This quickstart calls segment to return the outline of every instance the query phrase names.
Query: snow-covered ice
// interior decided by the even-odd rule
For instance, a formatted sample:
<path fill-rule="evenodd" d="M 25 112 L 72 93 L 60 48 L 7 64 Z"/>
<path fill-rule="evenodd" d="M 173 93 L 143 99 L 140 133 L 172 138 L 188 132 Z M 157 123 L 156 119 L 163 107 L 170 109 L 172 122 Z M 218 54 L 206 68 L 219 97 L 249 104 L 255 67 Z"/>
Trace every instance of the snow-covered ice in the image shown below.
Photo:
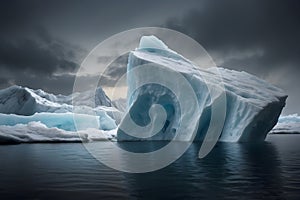
<path fill-rule="evenodd" d="M 270 133 L 278 133 L 287 134 L 292 133 L 290 134 L 299 133 L 300 135 L 300 116 L 297 115 L 299 114 L 290 114 L 292 115 L 280 116 L 278 122 L 274 128 L 272 129 Z"/>
<path fill-rule="evenodd" d="M 68 142 L 89 141 L 110 139 L 113 138 L 115 130 L 122 117 L 122 113 L 115 108 L 111 106 L 111 102 L 100 86 L 95 92 L 95 99 L 92 91 L 88 91 L 80 93 L 75 93 L 68 96 L 62 95 L 56 95 L 47 93 L 40 89 L 36 90 L 19 86 L 12 86 L 0 91 L 0 143 L 46 142 Z M 74 99 L 77 103 L 75 107 L 71 104 Z M 76 114 L 72 111 L 76 107 Z M 77 134 L 76 130 L 79 130 Z"/>
<path fill-rule="evenodd" d="M 72 112 L 73 107 L 72 105 L 72 101 L 75 100 L 76 106 L 80 106 L 84 108 L 104 106 L 108 107 L 111 106 L 111 101 L 105 94 L 101 87 L 97 88 L 97 89 L 94 94 L 93 91 L 88 91 L 80 93 L 74 93 L 68 96 L 62 95 L 56 95 L 47 93 L 41 89 L 35 90 L 26 87 L 16 86 L 12 86 L 2 90 L 0 90 L 0 113 L 12 114 L 25 115 L 31 115 L 37 112 L 46 112 L 57 113 Z M 95 94 L 95 99 L 92 95 Z"/>
<path fill-rule="evenodd" d="M 264 140 L 267 134 L 275 125 L 284 106 L 287 96 L 282 90 L 259 78 L 248 73 L 213 67 L 205 69 L 200 69 L 191 62 L 167 47 L 164 43 L 154 36 L 145 36 L 141 38 L 139 47 L 130 53 L 128 62 L 127 71 L 131 70 L 138 66 L 149 63 L 157 64 L 160 67 L 177 72 L 184 76 L 193 88 L 197 96 L 198 103 L 201 111 L 198 117 L 199 124 L 196 137 L 196 140 L 203 140 L 209 125 L 211 117 L 211 109 L 212 105 L 220 106 L 218 100 L 222 95 L 226 95 L 226 111 L 225 121 L 219 141 L 238 142 L 257 141 Z M 128 91 L 133 95 L 128 97 L 128 114 L 139 126 L 146 126 L 151 120 L 148 112 L 152 104 L 162 104 L 167 113 L 167 120 L 162 131 L 154 136 L 147 138 L 139 138 L 128 135 L 121 130 L 118 131 L 117 137 L 119 141 L 126 140 L 171 140 L 176 133 L 176 129 L 179 125 L 180 116 L 190 113 L 179 113 L 179 106 L 173 93 L 165 87 L 155 84 L 150 84 L 136 89 L 134 85 L 138 85 L 146 78 L 127 73 Z M 218 94 L 212 97 L 209 93 L 208 86 L 218 91 Z M 174 78 L 174 84 L 183 84 Z M 150 76 L 160 76 L 157 74 L 147 74 Z M 162 76 L 169 76 L 169 73 Z"/>
<path fill-rule="evenodd" d="M 97 129 L 90 128 L 85 130 L 77 131 L 66 131 L 62 129 L 55 127 L 49 128 L 44 123 L 38 122 L 33 121 L 26 124 L 18 124 L 14 126 L 10 126 L 2 125 L 0 127 L 0 144 L 26 143 L 45 142 L 86 142 L 91 141 L 110 140 L 115 138 L 116 130 L 105 131 Z"/>

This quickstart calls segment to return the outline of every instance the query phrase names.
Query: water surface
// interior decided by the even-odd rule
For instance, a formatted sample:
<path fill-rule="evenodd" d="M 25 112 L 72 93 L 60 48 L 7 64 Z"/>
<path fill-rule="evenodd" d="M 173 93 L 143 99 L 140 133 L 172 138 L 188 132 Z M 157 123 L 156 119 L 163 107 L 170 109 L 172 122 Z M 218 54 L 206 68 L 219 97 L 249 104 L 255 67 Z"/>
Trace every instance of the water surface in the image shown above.
<path fill-rule="evenodd" d="M 91 156 L 80 143 L 68 144 L 28 144 L 0 146 L 0 199 L 100 199 L 107 198 L 130 199 L 247 199 L 300 199 L 300 135 L 273 135 L 268 137 L 266 143 L 256 144 L 218 143 L 211 153 L 203 159 L 197 159 L 199 144 L 194 143 L 182 157 L 166 168 L 153 172 L 141 174 L 130 174 L 117 171 L 109 168 L 100 163 Z M 133 149 L 140 149 L 141 143 L 131 142 L 122 144 Z M 161 147 L 161 142 L 156 144 Z"/>

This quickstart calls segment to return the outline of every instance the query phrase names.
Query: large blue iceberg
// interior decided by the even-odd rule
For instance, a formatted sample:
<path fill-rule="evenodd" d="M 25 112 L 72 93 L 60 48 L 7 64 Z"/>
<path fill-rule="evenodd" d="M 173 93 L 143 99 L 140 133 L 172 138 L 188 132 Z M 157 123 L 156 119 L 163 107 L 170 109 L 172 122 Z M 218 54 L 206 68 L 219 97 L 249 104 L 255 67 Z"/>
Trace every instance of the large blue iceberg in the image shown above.
<path fill-rule="evenodd" d="M 207 132 L 211 120 L 212 106 L 225 106 L 226 110 L 220 136 L 218 141 L 235 142 L 262 141 L 277 122 L 279 116 L 285 104 L 287 96 L 282 90 L 257 77 L 245 72 L 241 72 L 220 68 L 213 67 L 205 69 L 201 69 L 185 58 L 167 47 L 162 41 L 153 36 L 145 36 L 141 38 L 139 47 L 130 53 L 128 61 L 127 71 L 129 72 L 139 66 L 151 63 L 166 69 L 174 71 L 181 74 L 188 81 L 195 91 L 200 111 L 196 119 L 191 119 L 190 125 L 196 121 L 197 123 L 195 140 L 203 140 Z M 145 140 L 172 140 L 176 134 L 181 116 L 191 113 L 180 113 L 180 107 L 173 92 L 163 86 L 156 84 L 150 84 L 137 88 L 135 86 L 143 82 L 146 76 L 156 76 L 155 73 L 140 76 L 134 73 L 128 73 L 127 76 L 129 94 L 127 103 L 128 111 L 124 119 L 131 118 L 138 126 L 145 126 L 158 117 L 150 113 L 152 104 L 160 104 L 166 110 L 166 119 L 161 130 L 155 135 L 141 138 L 130 134 L 122 129 L 129 121 L 123 120 L 120 125 L 117 136 L 119 141 Z M 218 88 L 221 81 L 224 89 L 220 91 L 216 98 L 212 98 L 207 86 Z M 226 101 L 226 105 L 219 105 L 218 98 L 225 95 Z M 183 84 L 178 79 L 174 79 L 172 83 L 179 85 Z M 167 73 L 160 76 L 170 76 Z"/>

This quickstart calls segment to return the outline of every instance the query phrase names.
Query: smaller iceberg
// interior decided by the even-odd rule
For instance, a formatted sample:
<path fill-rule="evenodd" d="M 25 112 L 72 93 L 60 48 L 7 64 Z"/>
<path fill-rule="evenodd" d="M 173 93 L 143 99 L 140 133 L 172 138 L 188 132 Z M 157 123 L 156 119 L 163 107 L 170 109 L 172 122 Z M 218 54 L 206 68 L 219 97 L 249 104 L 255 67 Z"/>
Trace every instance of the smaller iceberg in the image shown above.
<path fill-rule="evenodd" d="M 299 114 L 290 114 L 292 115 L 280 116 L 278 122 L 274 128 L 272 129 L 270 133 L 277 134 L 300 134 L 300 116 L 297 115 Z"/>
<path fill-rule="evenodd" d="M 122 117 L 122 113 L 112 106 L 111 102 L 100 86 L 95 92 L 89 91 L 79 93 L 75 93 L 67 96 L 63 95 L 56 95 L 48 93 L 40 89 L 36 90 L 19 86 L 12 86 L 0 91 L 0 144 L 34 142 L 73 142 L 102 140 L 113 139 L 115 136 L 115 130 Z M 73 100 L 78 104 L 75 106 L 71 105 Z M 77 113 L 72 113 L 75 108 Z"/>

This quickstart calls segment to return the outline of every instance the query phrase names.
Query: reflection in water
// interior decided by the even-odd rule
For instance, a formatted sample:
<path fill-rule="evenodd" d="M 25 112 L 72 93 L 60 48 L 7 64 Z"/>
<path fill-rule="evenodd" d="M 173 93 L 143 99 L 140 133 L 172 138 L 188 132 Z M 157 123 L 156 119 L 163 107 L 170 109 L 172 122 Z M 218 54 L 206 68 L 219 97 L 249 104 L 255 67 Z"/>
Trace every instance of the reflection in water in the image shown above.
<path fill-rule="evenodd" d="M 283 181 L 281 175 L 281 167 L 280 169 L 281 164 L 278 155 L 278 153 L 274 146 L 270 143 L 265 142 L 264 144 L 244 144 L 241 149 L 241 155 L 243 155 L 243 159 L 245 164 L 244 167 L 249 174 L 248 178 L 254 179 L 255 184 L 251 184 L 251 187 L 247 187 L 250 192 L 248 192 L 252 199 L 259 199 L 257 198 L 272 196 L 273 198 L 284 199 L 283 188 L 283 184 L 282 186 Z"/>
<path fill-rule="evenodd" d="M 146 199 L 186 199 L 190 198 L 201 199 L 299 199 L 300 177 L 300 148 L 298 144 L 300 140 L 300 136 L 285 136 L 280 138 L 276 137 L 261 144 L 218 143 L 211 153 L 203 159 L 197 159 L 200 144 L 193 143 L 186 153 L 171 165 L 158 171 L 141 174 L 131 174 L 119 172 L 103 165 L 93 158 L 84 148 L 82 144 L 29 144 L 9 146 L 0 146 L 0 199 L 41 199 L 45 198 L 62 199 L 68 198 L 77 199 L 90 199 L 111 197 L 121 199 L 141 198 Z M 166 143 L 129 142 L 120 144 L 122 148 L 137 152 L 141 152 L 158 149 Z M 105 145 L 105 141 L 91 144 L 92 145 Z M 109 148 L 102 152 L 106 154 L 110 152 Z M 283 144 L 282 140 L 289 141 Z"/>
<path fill-rule="evenodd" d="M 128 188 L 134 188 L 133 194 L 137 192 L 138 197 L 165 198 L 196 198 L 231 199 L 234 197 L 239 200 L 242 196 L 247 199 L 256 199 L 264 197 L 277 198 L 283 197 L 280 172 L 280 164 L 276 150 L 272 144 L 266 142 L 262 144 L 247 144 L 225 143 L 219 143 L 209 155 L 203 159 L 197 159 L 200 144 L 193 144 L 185 155 L 171 165 L 159 171 L 145 174 L 126 174 L 126 179 L 129 185 Z"/>

